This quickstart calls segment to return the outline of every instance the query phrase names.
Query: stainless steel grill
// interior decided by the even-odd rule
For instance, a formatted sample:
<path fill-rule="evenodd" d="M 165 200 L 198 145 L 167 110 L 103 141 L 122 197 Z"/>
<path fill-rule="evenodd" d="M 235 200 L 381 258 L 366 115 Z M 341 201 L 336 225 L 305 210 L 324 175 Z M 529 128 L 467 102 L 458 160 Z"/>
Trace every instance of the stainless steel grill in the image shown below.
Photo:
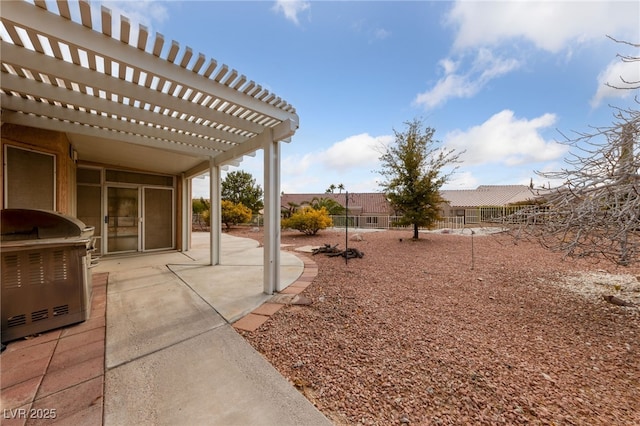
<path fill-rule="evenodd" d="M 87 226 L 76 218 L 50 211 L 21 209 L 5 209 L 0 211 L 1 285 L 1 340 L 4 342 L 86 320 L 90 314 L 92 286 L 90 268 L 92 264 L 91 256 L 94 228 Z"/>

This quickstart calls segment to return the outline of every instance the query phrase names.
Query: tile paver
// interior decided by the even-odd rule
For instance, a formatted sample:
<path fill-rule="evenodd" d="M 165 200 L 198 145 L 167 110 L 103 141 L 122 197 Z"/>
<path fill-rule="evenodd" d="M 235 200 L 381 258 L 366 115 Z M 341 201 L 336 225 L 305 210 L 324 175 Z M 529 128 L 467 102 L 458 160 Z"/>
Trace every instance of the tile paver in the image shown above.
<path fill-rule="evenodd" d="M 254 331 L 256 330 L 269 319 L 269 316 L 262 315 L 258 315 L 253 313 L 249 313 L 249 314 L 237 321 L 233 324 L 234 328 L 243 330 L 248 331 Z"/>
<path fill-rule="evenodd" d="M 56 409 L 56 425 L 102 425 L 104 398 L 104 367 L 106 324 L 106 289 L 108 273 L 94 274 L 91 315 L 88 321 L 40 334 L 36 337 L 10 343 L 2 355 L 2 384 L 1 407 L 5 410 L 16 410 L 43 409 L 47 410 Z M 281 303 L 266 302 L 233 324 L 235 329 L 255 331 L 285 305 Z M 305 256 L 299 256 L 304 265 L 304 272 L 295 282 L 279 293 L 283 295 L 297 295 L 307 288 L 317 275 L 318 269 L 314 261 Z M 1 423 L 8 426 L 50 424 L 52 419 L 4 418 Z"/>
<path fill-rule="evenodd" d="M 295 283 L 294 283 L 289 287 L 295 288 L 306 289 L 311 283 L 311 281 L 306 282 L 304 281 L 300 281 L 300 280 Z"/>
<path fill-rule="evenodd" d="M 34 402 L 32 408 L 47 410 L 55 409 L 56 417 L 56 422 L 71 418 L 84 411 L 96 406 L 100 408 L 100 416 L 93 416 L 93 422 L 77 423 L 89 426 L 102 425 L 103 384 L 104 382 L 104 376 L 100 376 L 90 380 L 82 382 L 58 392 L 52 394 L 46 397 L 38 399 Z M 34 420 L 27 422 L 28 425 L 45 424 L 52 422 L 45 419 Z"/>
<path fill-rule="evenodd" d="M 2 390 L 1 401 L 1 405 L 3 409 L 18 407 L 24 406 L 34 400 L 38 389 L 42 380 L 42 376 L 38 376 L 33 378 L 25 380 L 11 386 L 5 387 Z"/>
<path fill-rule="evenodd" d="M 284 306 L 284 305 L 277 303 L 273 303 L 267 302 L 258 307 L 251 313 L 261 315 L 270 316 L 274 314 L 280 309 Z"/>
<path fill-rule="evenodd" d="M 70 350 L 74 350 L 81 346 L 96 342 L 100 342 L 104 340 L 105 336 L 105 329 L 101 327 L 86 331 L 82 333 L 75 334 L 59 339 L 55 352 L 58 353 L 64 352 Z"/>
<path fill-rule="evenodd" d="M 304 289 L 305 288 L 297 287 L 290 286 L 286 288 L 279 292 L 281 294 L 297 294 L 301 293 Z"/>
<path fill-rule="evenodd" d="M 281 291 L 272 297 L 271 302 L 265 302 L 259 307 L 255 309 L 250 313 L 233 324 L 234 328 L 252 332 L 256 330 L 266 322 L 273 315 L 278 311 L 286 304 L 301 304 L 303 305 L 310 304 L 310 300 L 299 295 L 309 286 L 317 275 L 318 270 L 317 265 L 314 261 L 305 256 L 295 254 L 303 261 L 304 267 L 303 272 L 297 280 Z"/>
<path fill-rule="evenodd" d="M 51 357 L 56 347 L 57 341 L 51 341 L 39 345 L 23 348 L 13 351 L 8 350 L 3 353 L 1 359 L 2 363 L 1 382 L 3 388 L 12 386 L 23 381 L 44 375 L 48 366 Z"/>
<path fill-rule="evenodd" d="M 58 370 L 62 370 L 92 359 L 102 357 L 104 353 L 104 341 L 97 341 L 70 348 L 64 351 L 56 350 L 52 358 L 48 369 L 47 374 Z"/>
<path fill-rule="evenodd" d="M 1 423 L 8 426 L 23 425 L 51 424 L 54 420 L 58 424 L 102 426 L 105 340 L 106 286 L 108 277 L 107 273 L 93 275 L 93 292 L 90 318 L 85 322 L 46 332 L 31 338 L 9 342 L 5 351 L 1 354 L 2 374 L 1 407 L 3 411 Z M 25 415 L 31 409 L 43 414 L 49 414 L 50 418 L 26 419 Z"/>

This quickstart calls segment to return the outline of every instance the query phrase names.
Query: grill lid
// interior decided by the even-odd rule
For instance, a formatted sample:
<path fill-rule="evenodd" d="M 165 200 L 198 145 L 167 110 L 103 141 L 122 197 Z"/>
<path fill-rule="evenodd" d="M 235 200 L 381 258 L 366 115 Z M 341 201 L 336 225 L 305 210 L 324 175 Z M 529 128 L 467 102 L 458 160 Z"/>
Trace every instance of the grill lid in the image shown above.
<path fill-rule="evenodd" d="M 0 219 L 1 241 L 32 240 L 39 239 L 62 238 L 88 238 L 94 235 L 94 227 L 88 226 L 78 219 L 71 216 L 51 211 L 30 209 L 4 209 L 0 211 Z"/>

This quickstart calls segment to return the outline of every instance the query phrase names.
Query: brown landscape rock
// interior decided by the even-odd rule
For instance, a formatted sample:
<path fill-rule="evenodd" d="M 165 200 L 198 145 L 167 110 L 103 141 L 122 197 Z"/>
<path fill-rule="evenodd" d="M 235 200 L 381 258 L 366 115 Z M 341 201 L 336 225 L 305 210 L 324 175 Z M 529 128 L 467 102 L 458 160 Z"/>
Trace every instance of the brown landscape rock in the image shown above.
<path fill-rule="evenodd" d="M 640 425 L 640 307 L 619 306 L 602 299 L 606 294 L 637 305 L 639 267 L 622 269 L 605 262 L 567 260 L 532 243 L 514 241 L 506 234 L 475 236 L 473 264 L 470 237 L 451 234 L 423 234 L 414 242 L 409 231 L 367 232 L 365 240 L 349 244 L 368 255 L 349 263 L 324 256 L 313 256 L 318 266 L 318 275 L 302 295 L 313 302 L 308 306 L 286 305 L 254 332 L 243 332 L 244 337 L 328 417 L 336 424 L 365 425 L 413 424 L 531 424 Z M 344 232 L 323 231 L 313 238 L 284 231 L 281 239 L 292 250 L 299 246 L 343 243 Z M 261 239 L 263 234 L 233 230 L 235 234 Z"/>

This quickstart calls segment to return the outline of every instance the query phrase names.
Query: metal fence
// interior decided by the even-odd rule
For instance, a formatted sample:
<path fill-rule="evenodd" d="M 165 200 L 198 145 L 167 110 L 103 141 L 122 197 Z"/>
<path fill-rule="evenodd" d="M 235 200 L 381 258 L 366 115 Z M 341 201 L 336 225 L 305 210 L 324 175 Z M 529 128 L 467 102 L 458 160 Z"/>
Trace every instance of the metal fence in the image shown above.
<path fill-rule="evenodd" d="M 350 228 L 379 229 L 402 229 L 411 228 L 411 225 L 400 225 L 397 223 L 401 218 L 401 216 L 372 216 L 366 215 L 345 217 L 344 215 L 332 215 L 333 225 L 338 228 L 344 228 L 347 223 Z M 464 217 L 446 217 L 435 223 L 431 229 L 459 229 L 464 228 Z M 426 230 L 427 228 L 421 227 L 420 230 Z"/>
<path fill-rule="evenodd" d="M 491 206 L 465 209 L 464 216 L 458 216 L 444 217 L 439 221 L 437 221 L 431 229 L 462 229 L 467 225 L 494 224 L 521 224 L 530 221 L 532 217 L 539 215 L 542 211 L 542 207 L 531 205 L 524 205 L 522 206 Z M 348 226 L 355 228 L 384 229 L 400 229 L 409 228 L 412 226 L 402 226 L 397 224 L 401 217 L 399 216 L 373 216 L 361 215 L 361 216 L 348 216 Z M 343 215 L 331 215 L 335 227 L 344 227 L 347 222 L 347 218 Z M 426 228 L 419 228 L 422 230 L 428 229 Z"/>
<path fill-rule="evenodd" d="M 542 212 L 543 207 L 532 205 L 521 205 L 517 206 L 488 206 L 469 209 L 465 209 L 465 224 L 493 223 L 506 224 L 521 224 L 527 222 L 534 216 Z"/>
<path fill-rule="evenodd" d="M 483 223 L 508 224 L 520 224 L 530 221 L 532 217 L 540 214 L 543 208 L 538 206 L 530 205 L 518 206 L 494 207 L 491 206 L 465 209 L 464 216 L 458 216 L 444 217 L 435 223 L 431 229 L 461 229 L 468 225 L 479 225 Z M 344 228 L 347 223 L 350 228 L 381 229 L 402 229 L 411 228 L 411 225 L 407 226 L 397 225 L 402 216 L 360 215 L 356 216 L 332 215 L 333 225 L 338 228 Z M 194 214 L 192 221 L 194 228 L 203 228 L 207 227 L 199 214 Z M 250 223 L 253 226 L 263 226 L 263 215 L 254 215 Z M 428 229 L 420 227 L 421 231 Z"/>

